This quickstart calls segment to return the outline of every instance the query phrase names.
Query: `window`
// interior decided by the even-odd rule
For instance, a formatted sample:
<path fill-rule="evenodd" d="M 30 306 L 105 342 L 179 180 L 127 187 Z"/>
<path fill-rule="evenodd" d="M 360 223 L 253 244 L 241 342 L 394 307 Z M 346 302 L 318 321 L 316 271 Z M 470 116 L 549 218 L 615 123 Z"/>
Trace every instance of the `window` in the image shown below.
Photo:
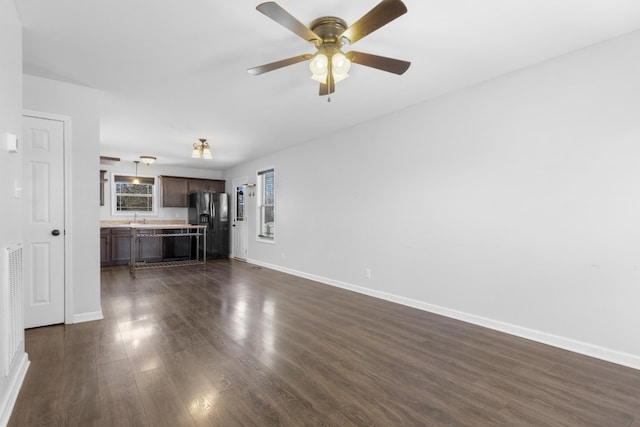
<path fill-rule="evenodd" d="M 112 195 L 113 193 L 112 204 L 112 210 L 114 214 L 123 214 L 148 213 L 155 214 L 156 210 L 155 201 L 155 179 L 150 177 L 138 177 L 131 175 L 115 175 L 114 173 L 113 178 Z"/>
<path fill-rule="evenodd" d="M 243 222 L 245 219 L 245 194 L 246 188 L 245 184 L 240 186 L 236 187 L 236 222 Z"/>
<path fill-rule="evenodd" d="M 259 229 L 258 238 L 273 240 L 275 236 L 275 192 L 274 169 L 270 169 L 264 171 L 258 172 L 258 231 Z"/>

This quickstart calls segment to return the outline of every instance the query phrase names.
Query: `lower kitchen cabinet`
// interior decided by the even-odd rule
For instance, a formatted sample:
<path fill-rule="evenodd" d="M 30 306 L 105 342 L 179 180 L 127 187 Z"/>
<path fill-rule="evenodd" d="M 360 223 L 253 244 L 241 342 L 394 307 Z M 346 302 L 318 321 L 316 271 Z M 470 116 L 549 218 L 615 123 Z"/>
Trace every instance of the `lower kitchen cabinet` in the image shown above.
<path fill-rule="evenodd" d="M 131 259 L 131 229 L 124 227 L 116 227 L 112 228 L 101 228 L 100 243 L 101 241 L 101 266 L 125 265 L 130 263 Z M 162 238 L 141 237 L 138 246 L 138 251 L 136 257 L 136 262 L 160 262 L 163 258 L 163 253 Z M 163 230 L 142 230 L 138 233 L 142 235 L 146 234 L 161 233 Z"/>
<path fill-rule="evenodd" d="M 111 228 L 101 228 L 100 237 L 100 253 L 101 259 L 100 257 L 101 266 L 111 265 L 111 254 L 110 250 L 111 244 Z"/>
<path fill-rule="evenodd" d="M 131 257 L 131 232 L 129 228 L 111 228 L 111 261 L 110 265 L 122 265 L 129 264 Z"/>
<path fill-rule="evenodd" d="M 140 237 L 138 244 L 137 243 L 138 251 L 136 258 L 136 262 L 159 262 L 163 260 L 162 247 L 162 237 Z M 141 236 L 157 234 L 161 234 L 163 230 L 141 230 L 137 233 Z"/>
<path fill-rule="evenodd" d="M 187 236 L 178 236 L 176 237 L 165 237 L 161 239 L 162 245 L 162 253 L 163 261 L 169 261 L 188 260 L 191 256 L 191 238 Z M 165 230 L 165 234 L 172 234 L 181 233 L 183 230 Z"/>

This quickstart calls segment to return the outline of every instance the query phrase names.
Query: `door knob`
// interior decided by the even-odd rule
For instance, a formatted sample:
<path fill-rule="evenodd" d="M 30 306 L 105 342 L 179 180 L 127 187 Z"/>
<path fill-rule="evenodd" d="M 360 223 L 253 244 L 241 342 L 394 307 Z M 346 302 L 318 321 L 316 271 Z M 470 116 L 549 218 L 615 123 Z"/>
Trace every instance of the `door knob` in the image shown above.
<path fill-rule="evenodd" d="M 53 229 L 55 230 L 52 230 L 51 234 L 54 236 L 56 236 L 60 235 L 60 231 L 57 229 Z"/>

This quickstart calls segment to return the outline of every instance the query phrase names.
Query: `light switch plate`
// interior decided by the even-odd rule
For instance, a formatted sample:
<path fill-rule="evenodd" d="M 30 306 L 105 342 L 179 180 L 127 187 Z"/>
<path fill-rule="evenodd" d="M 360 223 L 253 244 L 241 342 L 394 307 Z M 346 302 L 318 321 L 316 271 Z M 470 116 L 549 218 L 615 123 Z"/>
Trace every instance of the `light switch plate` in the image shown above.
<path fill-rule="evenodd" d="M 18 143 L 17 136 L 13 134 L 9 133 L 5 133 L 6 146 L 7 152 L 12 153 L 17 153 L 18 151 Z"/>
<path fill-rule="evenodd" d="M 16 199 L 20 199 L 21 198 L 22 188 L 18 179 L 15 179 L 14 184 L 15 197 Z"/>

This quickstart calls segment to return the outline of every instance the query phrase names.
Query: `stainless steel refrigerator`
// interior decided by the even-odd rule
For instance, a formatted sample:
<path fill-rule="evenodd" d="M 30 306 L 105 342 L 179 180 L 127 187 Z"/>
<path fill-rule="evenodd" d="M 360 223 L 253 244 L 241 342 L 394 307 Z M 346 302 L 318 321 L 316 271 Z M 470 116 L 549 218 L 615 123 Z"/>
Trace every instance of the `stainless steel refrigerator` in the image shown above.
<path fill-rule="evenodd" d="M 194 192 L 188 194 L 188 220 L 191 225 L 207 225 L 207 258 L 227 258 L 229 255 L 229 202 L 228 194 L 224 193 L 206 192 Z M 202 254 L 202 248 L 199 247 L 197 253 Z M 204 243 L 200 239 L 200 245 Z"/>

